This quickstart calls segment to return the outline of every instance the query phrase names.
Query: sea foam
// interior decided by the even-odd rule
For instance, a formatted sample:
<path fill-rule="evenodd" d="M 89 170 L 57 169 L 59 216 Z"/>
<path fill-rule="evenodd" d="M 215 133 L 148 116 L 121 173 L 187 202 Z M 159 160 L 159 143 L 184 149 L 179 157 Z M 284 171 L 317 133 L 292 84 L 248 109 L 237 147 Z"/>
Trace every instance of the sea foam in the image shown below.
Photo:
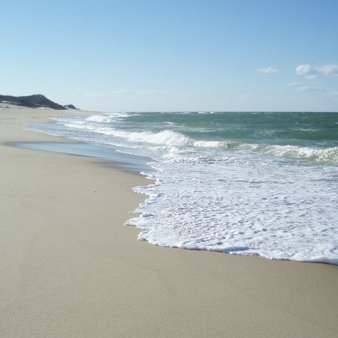
<path fill-rule="evenodd" d="M 140 229 L 139 238 L 158 245 L 183 248 L 226 252 L 236 254 L 255 254 L 276 259 L 288 259 L 306 261 L 323 261 L 335 264 L 338 256 L 337 215 L 337 184 L 332 185 L 332 172 L 328 171 L 325 179 L 320 171 L 314 171 L 306 166 L 301 167 L 280 162 L 280 169 L 276 169 L 275 164 L 257 156 L 256 164 L 244 157 L 240 159 L 238 155 L 222 161 L 209 162 L 203 159 L 186 162 L 156 163 L 158 183 L 144 187 L 137 187 L 135 191 L 147 194 L 149 197 L 137 210 L 141 215 L 128 221 Z M 224 164 L 228 172 L 224 174 Z"/>

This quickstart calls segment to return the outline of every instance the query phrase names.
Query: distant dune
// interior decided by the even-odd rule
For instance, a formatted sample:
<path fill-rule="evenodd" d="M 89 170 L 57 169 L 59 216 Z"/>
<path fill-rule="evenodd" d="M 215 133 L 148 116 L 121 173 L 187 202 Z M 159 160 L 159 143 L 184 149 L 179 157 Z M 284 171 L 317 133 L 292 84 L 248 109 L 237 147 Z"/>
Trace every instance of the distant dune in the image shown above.
<path fill-rule="evenodd" d="M 36 95 L 24 96 L 18 96 L 0 95 L 0 103 L 3 103 L 16 105 L 26 107 L 34 108 L 45 107 L 58 110 L 77 109 L 74 105 L 70 104 L 64 106 L 54 102 L 50 100 L 43 95 L 39 94 L 34 94 Z"/>

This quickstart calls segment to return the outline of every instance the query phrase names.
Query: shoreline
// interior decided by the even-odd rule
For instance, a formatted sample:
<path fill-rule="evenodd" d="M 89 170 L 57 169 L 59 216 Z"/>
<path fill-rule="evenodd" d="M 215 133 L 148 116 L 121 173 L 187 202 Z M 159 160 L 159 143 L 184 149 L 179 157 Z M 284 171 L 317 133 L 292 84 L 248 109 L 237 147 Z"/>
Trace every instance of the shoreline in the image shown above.
<path fill-rule="evenodd" d="M 105 163 L 105 165 L 110 163 L 112 167 L 115 167 L 137 175 L 143 176 L 139 172 L 151 171 L 151 168 L 143 164 L 144 159 L 139 156 L 121 153 L 113 150 L 112 148 L 100 145 L 92 144 L 82 141 L 78 141 L 70 139 L 66 139 L 68 141 L 60 141 L 54 142 L 50 141 L 46 142 L 45 141 L 17 142 L 10 142 L 6 144 L 9 146 L 29 150 L 38 151 L 42 151 L 63 154 L 73 156 L 85 157 L 98 160 Z"/>
<path fill-rule="evenodd" d="M 69 140 L 23 130 L 28 123 L 60 115 L 60 112 L 44 109 L 13 108 L 0 108 L 0 154 L 2 165 L 0 170 L 2 181 L 0 199 L 0 255 L 1 259 L 0 270 L 1 285 L 0 296 L 0 335 L 7 337 L 94 337 L 130 336 L 161 337 L 213 336 L 288 337 L 336 337 L 338 333 L 338 268 L 327 264 L 269 260 L 261 257 L 229 255 L 215 252 L 175 249 L 155 246 L 143 241 L 137 241 L 137 228 L 123 224 L 144 197 L 131 191 L 132 186 L 150 182 L 140 175 L 132 174 L 93 158 L 22 149 L 3 145 L 7 142 L 66 142 Z"/>

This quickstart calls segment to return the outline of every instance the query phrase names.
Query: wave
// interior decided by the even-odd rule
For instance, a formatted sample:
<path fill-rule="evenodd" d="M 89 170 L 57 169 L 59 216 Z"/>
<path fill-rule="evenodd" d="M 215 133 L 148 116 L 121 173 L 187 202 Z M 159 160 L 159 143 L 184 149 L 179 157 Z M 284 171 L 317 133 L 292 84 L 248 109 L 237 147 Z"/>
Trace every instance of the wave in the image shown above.
<path fill-rule="evenodd" d="M 111 118 L 110 116 L 102 115 L 92 115 L 85 119 L 85 121 L 94 122 L 103 123 L 107 123 L 111 122 Z"/>
<path fill-rule="evenodd" d="M 192 144 L 197 147 L 214 148 L 220 148 L 229 150 L 234 149 L 239 149 L 252 151 L 275 156 L 279 157 L 283 157 L 302 160 L 308 160 L 308 161 L 332 164 L 338 164 L 338 147 L 318 148 L 320 147 L 308 147 L 293 145 L 271 145 L 252 143 L 248 143 L 237 141 L 232 141 L 229 140 L 225 141 L 196 141 Z"/>
<path fill-rule="evenodd" d="M 172 146 L 181 147 L 183 151 L 185 147 L 194 148 L 209 148 L 223 150 L 237 150 L 253 152 L 262 154 L 321 163 L 334 164 L 338 164 L 338 147 L 325 147 L 327 148 L 293 145 L 276 145 L 253 143 L 249 143 L 242 140 L 218 140 L 198 139 L 190 137 L 180 132 L 169 129 L 165 129 L 157 132 L 149 131 L 131 131 L 113 128 L 115 120 L 128 115 L 124 113 L 116 113 L 107 115 L 93 115 L 83 120 L 68 120 L 64 125 L 66 128 L 95 132 L 93 133 L 114 137 L 125 140 L 131 143 L 138 143 L 151 144 L 159 146 Z M 172 127 L 171 123 L 167 123 L 168 127 Z"/>
<path fill-rule="evenodd" d="M 291 145 L 275 145 L 271 146 L 257 146 L 256 150 L 263 153 L 281 157 L 285 157 L 303 160 L 308 160 L 316 162 L 327 163 L 338 164 L 338 147 L 321 148 L 307 147 L 303 147 Z"/>
<path fill-rule="evenodd" d="M 226 144 L 222 141 L 213 141 L 201 140 L 199 141 L 194 141 L 193 144 L 195 147 L 206 148 L 215 148 L 224 147 L 225 145 Z"/>
<path fill-rule="evenodd" d="M 95 124 L 88 123 L 84 123 L 80 121 L 72 121 L 64 124 L 65 127 L 73 129 L 92 131 L 92 132 L 109 136 L 121 138 L 133 143 L 144 143 L 157 145 L 180 146 L 189 145 L 193 145 L 192 140 L 187 136 L 178 132 L 167 130 L 157 132 L 139 131 L 141 132 L 131 131 L 127 131 L 104 126 L 105 127 L 98 126 Z M 101 116 L 96 115 L 86 119 L 86 121 L 91 122 L 97 122 L 102 123 L 106 122 L 109 117 Z"/>
<path fill-rule="evenodd" d="M 147 132 L 127 132 L 119 130 L 116 130 L 112 132 L 114 136 L 122 137 L 132 142 L 139 142 L 153 144 L 158 145 L 181 146 L 190 144 L 190 138 L 180 133 L 169 130 L 166 130 L 155 133 Z"/>
<path fill-rule="evenodd" d="M 231 141 L 195 141 L 191 144 L 196 147 L 207 148 L 221 148 L 225 150 L 237 149 L 242 150 L 247 150 L 251 151 L 279 157 L 283 157 L 314 162 L 332 164 L 338 164 L 338 147 L 318 148 L 320 147 L 308 147 L 293 145 L 271 145 L 252 143 L 248 143 L 237 141 Z"/>
<path fill-rule="evenodd" d="M 111 113 L 107 115 L 101 114 L 92 115 L 86 118 L 85 121 L 91 122 L 104 123 L 109 123 L 113 122 L 117 119 L 122 118 L 126 118 L 130 116 L 131 116 L 131 114 L 125 113 Z"/>

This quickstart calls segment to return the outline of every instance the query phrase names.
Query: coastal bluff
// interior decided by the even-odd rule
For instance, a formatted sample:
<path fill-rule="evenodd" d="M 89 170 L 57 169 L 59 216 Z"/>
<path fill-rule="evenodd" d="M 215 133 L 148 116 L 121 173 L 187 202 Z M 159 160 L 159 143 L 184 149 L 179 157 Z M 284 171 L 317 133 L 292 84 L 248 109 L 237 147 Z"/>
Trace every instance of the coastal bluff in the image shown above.
<path fill-rule="evenodd" d="M 70 104 L 66 105 L 61 105 L 50 100 L 43 95 L 41 94 L 33 94 L 35 95 L 23 96 L 16 96 L 4 95 L 0 95 L 0 103 L 7 104 L 17 105 L 20 106 L 32 108 L 41 108 L 39 107 L 49 108 L 57 110 L 77 109 L 74 105 Z"/>

